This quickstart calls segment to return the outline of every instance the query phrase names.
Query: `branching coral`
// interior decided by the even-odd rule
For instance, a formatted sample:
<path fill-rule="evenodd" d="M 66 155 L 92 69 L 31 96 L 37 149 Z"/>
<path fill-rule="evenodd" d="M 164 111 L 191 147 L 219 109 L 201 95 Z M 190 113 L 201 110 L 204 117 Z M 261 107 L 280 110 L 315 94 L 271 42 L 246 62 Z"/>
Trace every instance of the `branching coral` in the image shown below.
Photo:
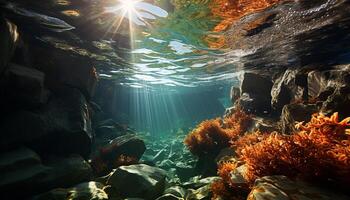
<path fill-rule="evenodd" d="M 221 119 L 207 120 L 201 123 L 186 137 L 184 142 L 191 152 L 193 154 L 199 156 L 210 153 L 216 154 L 222 149 L 230 146 L 230 141 L 235 140 L 245 132 L 249 126 L 251 122 L 251 117 L 238 108 L 232 115 L 222 120 Z"/>

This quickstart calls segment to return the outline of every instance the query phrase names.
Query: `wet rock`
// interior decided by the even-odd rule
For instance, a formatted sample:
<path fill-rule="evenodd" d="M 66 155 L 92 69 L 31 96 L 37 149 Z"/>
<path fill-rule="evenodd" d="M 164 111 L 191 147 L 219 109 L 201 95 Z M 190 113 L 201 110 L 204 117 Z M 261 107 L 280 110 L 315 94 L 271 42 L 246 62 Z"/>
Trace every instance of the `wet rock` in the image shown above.
<path fill-rule="evenodd" d="M 184 200 L 184 198 L 178 197 L 174 195 L 170 194 L 166 194 L 162 195 L 162 196 L 157 198 L 156 200 Z"/>
<path fill-rule="evenodd" d="M 182 184 L 182 185 L 184 188 L 188 188 L 197 189 L 212 183 L 216 181 L 221 180 L 221 178 L 217 176 L 213 176 L 200 179 L 202 178 L 197 177 L 193 177 L 192 180 L 189 181 Z"/>
<path fill-rule="evenodd" d="M 288 104 L 291 102 L 301 100 L 307 100 L 307 75 L 306 75 L 299 70 L 289 69 L 285 71 L 283 75 L 282 75 L 274 81 L 274 84 L 271 90 L 271 97 L 272 95 L 271 103 L 272 107 L 278 112 L 280 112 L 284 105 Z"/>
<path fill-rule="evenodd" d="M 339 66 L 340 69 L 329 70 L 323 71 L 319 71 L 315 70 L 308 73 L 308 85 L 309 97 L 310 97 L 319 101 L 324 101 L 332 94 L 335 89 L 336 88 L 343 87 L 350 84 L 350 73 L 349 66 Z"/>
<path fill-rule="evenodd" d="M 270 79 L 261 75 L 254 73 L 244 73 L 243 78 L 241 83 L 241 87 L 240 89 L 242 94 L 245 93 L 252 94 L 256 94 L 260 96 L 270 94 L 271 89 L 273 84 Z"/>
<path fill-rule="evenodd" d="M 185 198 L 185 197 L 187 193 L 187 191 L 183 188 L 179 186 L 175 186 L 167 188 L 164 192 L 164 194 L 170 194 L 179 198 Z"/>
<path fill-rule="evenodd" d="M 241 93 L 240 88 L 232 86 L 231 88 L 230 95 L 230 99 L 232 103 L 232 104 L 236 104 L 235 103 L 239 98 Z"/>
<path fill-rule="evenodd" d="M 193 200 L 210 200 L 211 198 L 211 184 L 204 186 L 195 190 L 191 189 L 190 188 L 187 196 L 186 199 Z"/>
<path fill-rule="evenodd" d="M 265 118 L 254 117 L 253 120 L 254 120 L 254 124 L 252 128 L 253 131 L 267 132 L 271 132 L 275 131 L 279 129 L 278 124 L 275 119 L 271 119 Z"/>
<path fill-rule="evenodd" d="M 61 50 L 57 48 L 51 48 L 47 46 L 43 45 L 43 46 L 36 44 L 30 44 L 30 56 L 32 59 L 31 65 L 38 68 L 41 71 L 45 73 L 46 79 L 46 85 L 50 90 L 54 91 L 61 90 L 61 88 L 67 86 L 79 89 L 82 94 L 84 94 L 85 98 L 89 100 L 94 95 L 98 80 L 98 75 L 95 68 L 93 62 L 89 58 L 73 54 L 68 51 Z"/>
<path fill-rule="evenodd" d="M 238 167 L 230 173 L 231 177 L 231 181 L 237 186 L 243 187 L 244 188 L 248 188 L 248 182 L 244 177 L 245 173 L 246 175 L 247 168 L 247 164 L 246 166 L 245 164 Z"/>
<path fill-rule="evenodd" d="M 92 160 L 93 167 L 98 174 L 104 174 L 110 172 L 114 168 L 119 167 L 118 163 L 115 161 L 122 156 L 134 159 L 135 162 L 139 161 L 139 160 L 145 151 L 146 148 L 143 140 L 132 134 L 126 134 L 128 135 L 121 136 L 114 139 L 108 144 L 102 147 Z M 101 169 L 101 164 L 105 167 Z M 122 164 L 124 163 L 119 163 Z"/>
<path fill-rule="evenodd" d="M 297 130 L 295 128 L 295 123 L 304 121 L 306 122 L 310 121 L 312 114 L 318 112 L 318 107 L 314 104 L 290 104 L 285 106 L 284 105 L 281 116 L 281 125 L 282 133 L 286 134 L 290 134 Z"/>
<path fill-rule="evenodd" d="M 44 82 L 45 74 L 35 69 L 13 64 L 9 64 L 9 68 L 6 72 L 4 91 L 4 94 L 8 103 L 11 102 L 11 105 L 16 105 L 28 107 L 29 106 L 38 106 L 44 104 L 48 99 L 48 91 L 44 87 Z"/>
<path fill-rule="evenodd" d="M 2 175 L 0 182 L 0 192 L 3 198 L 11 197 L 13 199 L 26 197 L 41 193 L 57 187 L 68 187 L 83 181 L 86 181 L 90 179 L 92 170 L 87 162 L 77 155 L 73 155 L 66 158 L 56 158 L 43 164 L 38 155 L 33 151 L 27 148 L 26 147 L 0 154 L 0 172 Z M 21 188 L 20 192 L 18 192 L 18 188 Z"/>
<path fill-rule="evenodd" d="M 53 153 L 54 154 L 66 154 L 76 153 L 86 157 L 90 154 L 92 134 L 91 133 L 91 127 L 90 116 L 85 97 L 76 89 L 70 88 L 66 88 L 58 94 L 56 93 L 47 104 L 37 111 L 26 111 L 24 110 L 12 113 L 1 122 L 2 132 L 0 136 L 0 148 L 7 149 L 22 145 L 27 145 L 32 148 L 41 155 Z"/>
<path fill-rule="evenodd" d="M 272 82 L 269 78 L 253 73 L 244 73 L 243 77 L 240 90 L 241 90 L 241 96 L 238 102 L 241 107 L 247 112 L 252 113 L 259 115 L 267 114 L 271 111 L 271 107 L 270 103 L 271 101 L 271 97 L 270 93 L 272 86 Z"/>
<path fill-rule="evenodd" d="M 252 190 L 248 196 L 247 200 L 264 200 L 268 199 L 289 200 L 291 199 L 296 200 L 302 200 L 306 199 L 311 200 L 331 200 L 335 199 L 340 200 L 345 200 L 350 198 L 350 197 L 334 192 L 329 191 L 327 188 L 319 188 L 311 185 L 304 182 L 298 181 L 293 181 L 284 176 L 267 176 L 256 180 Z"/>
<path fill-rule="evenodd" d="M 340 118 L 344 118 L 349 116 L 350 114 L 350 110 L 349 106 L 350 102 L 350 87 L 346 86 L 342 87 L 340 87 L 335 89 L 333 93 L 324 101 L 322 105 L 321 110 L 324 114 L 329 115 L 335 112 L 339 112 L 339 114 Z"/>
<path fill-rule="evenodd" d="M 148 199 L 155 199 L 163 193 L 166 181 L 166 173 L 164 170 L 154 167 L 149 166 L 142 164 L 137 164 L 139 165 L 122 166 L 118 168 L 112 173 L 107 182 L 110 185 L 115 188 L 118 193 L 123 197 L 133 197 L 137 198 L 138 197 Z"/>
<path fill-rule="evenodd" d="M 308 93 L 309 97 L 314 98 L 318 97 L 321 94 L 322 90 L 323 92 L 328 85 L 328 83 L 327 78 L 326 78 L 324 73 L 320 71 L 316 71 L 316 70 L 308 73 Z"/>
<path fill-rule="evenodd" d="M 1 76 L 7 67 L 16 47 L 19 36 L 19 34 L 17 30 L 17 26 L 9 21 L 0 16 L 0 44 L 0 76 Z"/>
<path fill-rule="evenodd" d="M 82 199 L 87 200 L 91 199 L 92 200 L 105 200 L 109 199 L 107 194 L 105 193 L 103 189 L 104 185 L 100 183 L 91 181 L 91 182 L 82 183 L 71 188 L 58 188 L 37 196 L 32 199 L 35 200 L 78 200 Z"/>

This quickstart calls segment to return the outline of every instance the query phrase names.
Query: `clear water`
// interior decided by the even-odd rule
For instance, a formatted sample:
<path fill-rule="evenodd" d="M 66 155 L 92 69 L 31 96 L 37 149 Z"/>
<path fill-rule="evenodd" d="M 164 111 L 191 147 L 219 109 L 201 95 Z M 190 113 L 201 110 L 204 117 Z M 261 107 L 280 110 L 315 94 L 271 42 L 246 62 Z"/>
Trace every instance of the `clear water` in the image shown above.
<path fill-rule="evenodd" d="M 229 88 L 233 85 L 237 86 L 239 75 L 245 71 L 264 68 L 271 71 L 287 67 L 301 67 L 311 65 L 319 67 L 330 64 L 349 63 L 350 59 L 349 52 L 349 0 L 339 0 L 282 1 L 275 5 L 243 14 L 238 18 L 233 19 L 224 14 L 218 15 L 211 10 L 211 0 L 172 1 L 160 0 L 138 2 L 133 5 L 132 12 L 126 13 L 120 1 L 110 0 L 103 1 L 97 0 L 86 1 L 54 0 L 29 2 L 25 0 L 20 0 L 5 4 L 5 8 L 15 14 L 15 18 L 25 18 L 27 23 L 21 26 L 31 30 L 33 24 L 38 25 L 41 31 L 32 31 L 38 41 L 68 52 L 74 55 L 82 56 L 93 60 L 102 79 L 116 80 L 115 92 L 117 98 L 112 100 L 117 108 L 114 118 L 122 123 L 126 123 L 138 130 L 154 134 L 173 133 L 180 129 L 186 130 L 195 125 L 198 121 L 222 115 L 225 108 L 230 107 Z M 225 19 L 232 22 L 227 28 L 216 29 Z M 224 1 L 218 0 L 220 9 Z M 5 3 L 0 0 L 0 5 Z M 88 26 L 87 30 L 82 28 Z"/>

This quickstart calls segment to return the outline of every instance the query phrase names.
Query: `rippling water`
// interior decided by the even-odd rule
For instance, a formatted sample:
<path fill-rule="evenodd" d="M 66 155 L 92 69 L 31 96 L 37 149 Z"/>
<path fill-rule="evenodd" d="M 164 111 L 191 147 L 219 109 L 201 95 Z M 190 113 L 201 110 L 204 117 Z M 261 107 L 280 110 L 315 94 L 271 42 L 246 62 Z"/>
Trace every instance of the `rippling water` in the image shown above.
<path fill-rule="evenodd" d="M 349 43 L 349 11 L 349 1 L 343 0 L 310 1 L 282 1 L 278 4 L 266 8 L 259 11 L 248 14 L 240 19 L 233 22 L 231 26 L 219 32 L 213 32 L 215 26 L 217 26 L 222 18 L 214 17 L 208 8 L 208 1 L 190 4 L 189 6 L 169 12 L 168 17 L 158 20 L 150 27 L 142 29 L 142 34 L 135 35 L 131 59 L 131 67 L 125 73 L 131 73 L 122 84 L 134 87 L 146 87 L 159 85 L 166 86 L 179 86 L 192 87 L 234 80 L 244 68 L 245 70 L 264 67 L 273 69 L 293 66 L 300 67 L 310 63 L 319 63 L 324 64 L 332 60 L 340 60 L 336 57 L 348 53 L 350 48 L 344 44 Z M 208 36 L 220 38 L 225 41 L 221 48 L 209 48 L 212 44 L 207 41 Z M 315 62 L 315 56 L 319 61 Z"/>
<path fill-rule="evenodd" d="M 178 86 L 191 87 L 215 84 L 232 81 L 243 71 L 258 68 L 266 68 L 272 70 L 291 66 L 300 67 L 308 65 L 316 65 L 320 67 L 331 63 L 349 62 L 349 40 L 350 9 L 349 0 L 241 0 L 239 6 L 236 1 L 222 0 L 161 1 L 140 1 L 133 6 L 137 14 L 125 13 L 116 0 L 91 0 L 87 1 L 53 0 L 29 2 L 25 0 L 7 1 L 0 0 L 0 4 L 12 18 L 31 33 L 39 42 L 50 45 L 54 48 L 66 51 L 72 54 L 90 59 L 95 63 L 102 78 L 116 79 L 122 85 L 137 88 L 150 88 L 160 86 L 169 88 Z"/>

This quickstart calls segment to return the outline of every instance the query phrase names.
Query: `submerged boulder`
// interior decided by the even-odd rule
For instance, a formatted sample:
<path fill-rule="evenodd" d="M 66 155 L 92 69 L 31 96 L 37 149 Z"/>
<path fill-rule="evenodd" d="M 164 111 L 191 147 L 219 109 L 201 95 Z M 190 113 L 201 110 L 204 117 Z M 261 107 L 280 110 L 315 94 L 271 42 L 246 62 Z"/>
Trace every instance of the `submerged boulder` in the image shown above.
<path fill-rule="evenodd" d="M 350 114 L 350 109 L 349 105 L 350 103 L 350 87 L 348 86 L 344 86 L 342 87 L 336 88 L 332 94 L 322 103 L 321 111 L 325 114 L 329 115 L 335 112 L 339 112 L 340 118 L 344 118 L 349 116 Z"/>
<path fill-rule="evenodd" d="M 91 181 L 92 182 L 87 182 L 79 184 L 71 188 L 60 188 L 54 189 L 50 191 L 39 195 L 33 198 L 33 200 L 107 200 L 109 199 L 107 194 L 105 193 L 103 189 L 104 185 L 100 183 Z"/>
<path fill-rule="evenodd" d="M 306 183 L 301 181 L 293 181 L 288 178 L 284 176 L 266 176 L 256 180 L 252 190 L 248 196 L 247 200 L 264 200 L 268 199 L 289 200 L 291 199 L 296 200 L 306 200 L 304 199 L 313 200 L 343 200 L 350 199 L 350 197 L 337 193 L 332 192 L 324 188 L 319 188 Z"/>
<path fill-rule="evenodd" d="M 88 163 L 81 157 L 77 155 L 72 155 L 65 158 L 55 158 L 50 161 L 43 163 L 38 155 L 30 149 L 22 147 L 16 150 L 9 151 L 9 152 L 0 154 L 0 172 L 2 176 L 0 183 L 0 192 L 3 198 L 11 197 L 12 199 L 29 197 L 30 196 L 41 193 L 56 187 L 68 187 L 83 181 L 88 181 L 91 177 L 91 169 Z"/>
<path fill-rule="evenodd" d="M 271 103 L 272 107 L 279 113 L 280 113 L 284 105 L 288 104 L 291 102 L 293 102 L 301 100 L 307 100 L 307 75 L 302 72 L 302 71 L 295 69 L 288 69 L 280 76 L 274 81 L 274 84 L 271 90 L 271 97 L 272 95 Z"/>
<path fill-rule="evenodd" d="M 6 72 L 5 81 L 5 85 L 3 89 L 4 94 L 4 98 L 7 103 L 11 102 L 12 107 L 16 105 L 27 107 L 30 106 L 38 106 L 43 104 L 47 101 L 48 97 L 48 91 L 44 87 L 44 82 L 45 74 L 33 68 L 26 67 L 14 64 L 10 64 L 9 68 Z"/>
<path fill-rule="evenodd" d="M 232 104 L 236 104 L 235 103 L 239 98 L 241 94 L 240 88 L 232 86 L 230 92 L 230 99 Z"/>
<path fill-rule="evenodd" d="M 19 34 L 17 30 L 17 26 L 1 16 L 0 17 L 0 45 L 0 76 L 1 76 L 7 67 L 10 60 L 14 52 L 16 47 L 16 43 L 18 42 Z"/>
<path fill-rule="evenodd" d="M 142 164 L 137 164 L 139 165 L 122 166 L 116 169 L 110 176 L 107 182 L 110 185 L 123 197 L 142 198 L 151 200 L 155 199 L 160 196 L 161 196 L 165 188 L 166 180 L 166 171 L 162 170 L 162 169 Z"/>
<path fill-rule="evenodd" d="M 24 110 L 12 113 L 3 120 L 0 124 L 2 128 L 2 133 L 0 136 L 0 148 L 7 149 L 22 145 L 26 145 L 34 149 L 40 154 L 66 154 L 76 153 L 86 157 L 90 154 L 92 134 L 91 133 L 91 127 L 90 116 L 85 97 L 76 89 L 70 88 L 66 88 L 53 96 L 47 104 L 37 111 L 26 111 Z"/>
<path fill-rule="evenodd" d="M 296 131 L 295 126 L 296 122 L 300 122 L 304 121 L 306 122 L 310 121 L 312 114 L 317 113 L 318 111 L 318 107 L 314 104 L 288 104 L 290 105 L 285 105 L 282 110 L 281 119 L 281 125 L 282 133 L 286 134 L 290 134 Z"/>
<path fill-rule="evenodd" d="M 248 113 L 253 113 L 258 115 L 262 115 L 270 113 L 271 109 L 271 104 L 270 106 L 271 98 L 270 92 L 273 84 L 270 79 L 261 75 L 254 73 L 244 73 L 240 88 L 241 95 L 238 101 L 239 105 Z"/>
<path fill-rule="evenodd" d="M 121 165 L 134 164 L 139 161 L 139 160 L 145 151 L 146 147 L 144 141 L 135 135 L 131 134 L 126 134 L 128 135 L 121 136 L 114 139 L 108 144 L 100 148 L 96 155 L 92 158 L 92 165 L 94 169 L 97 173 L 102 175 L 108 173 L 114 168 L 121 166 Z"/>

